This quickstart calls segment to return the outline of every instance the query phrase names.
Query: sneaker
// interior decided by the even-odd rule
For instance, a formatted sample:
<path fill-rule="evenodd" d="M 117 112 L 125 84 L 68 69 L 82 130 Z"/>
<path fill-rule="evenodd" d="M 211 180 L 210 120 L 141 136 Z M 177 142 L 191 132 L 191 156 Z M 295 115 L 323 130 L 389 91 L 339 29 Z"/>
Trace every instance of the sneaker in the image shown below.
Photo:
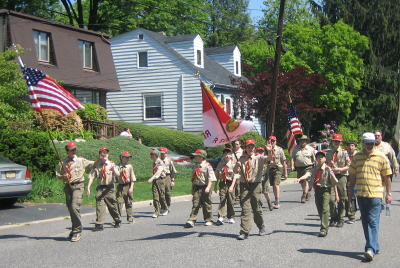
<path fill-rule="evenodd" d="M 269 199 L 268 201 L 267 199 L 269 210 L 272 211 L 273 211 L 274 207 Z"/>
<path fill-rule="evenodd" d="M 237 240 L 244 240 L 248 238 L 248 234 L 240 234 L 237 238 Z"/>
<path fill-rule="evenodd" d="M 160 215 L 163 216 L 167 216 L 168 214 L 168 210 L 162 210 Z"/>
<path fill-rule="evenodd" d="M 279 202 L 275 202 L 274 206 L 272 207 L 275 209 L 279 209 L 280 207 L 280 203 Z"/>
<path fill-rule="evenodd" d="M 265 236 L 267 233 L 265 227 L 266 226 L 261 226 L 263 227 L 259 228 L 259 236 Z"/>
<path fill-rule="evenodd" d="M 152 217 L 153 218 L 157 218 L 159 216 L 157 214 L 153 214 Z"/>
<path fill-rule="evenodd" d="M 224 218 L 223 217 L 219 217 L 217 221 L 217 225 L 223 225 L 224 223 Z"/>
<path fill-rule="evenodd" d="M 128 224 L 132 224 L 135 223 L 135 219 L 133 218 L 128 220 Z"/>
<path fill-rule="evenodd" d="M 71 240 L 73 236 L 73 235 L 72 231 L 67 238 L 67 240 Z"/>
<path fill-rule="evenodd" d="M 301 203 L 305 203 L 306 201 L 306 197 L 304 194 L 301 198 Z"/>
<path fill-rule="evenodd" d="M 81 238 L 81 233 L 77 233 L 73 234 L 72 239 L 71 237 L 71 242 L 78 242 Z"/>
<path fill-rule="evenodd" d="M 121 226 L 121 222 L 117 222 L 114 224 L 114 228 L 120 228 Z"/>
<path fill-rule="evenodd" d="M 351 224 L 355 223 L 355 219 L 350 219 L 346 222 L 349 224 Z"/>
<path fill-rule="evenodd" d="M 92 231 L 103 231 L 104 229 L 103 225 L 101 224 L 95 224 L 94 230 L 93 228 Z"/>
<path fill-rule="evenodd" d="M 368 262 L 369 260 L 369 262 L 373 260 L 374 256 L 373 252 L 371 250 L 367 250 L 364 255 L 364 257 L 365 257 Z"/>
<path fill-rule="evenodd" d="M 209 221 L 208 220 L 205 224 L 205 226 L 209 226 L 213 225 L 213 222 Z"/>
<path fill-rule="evenodd" d="M 233 219 L 229 219 L 228 222 L 230 224 L 235 224 L 235 220 Z"/>
<path fill-rule="evenodd" d="M 188 228 L 193 228 L 194 226 L 194 222 L 189 220 L 189 221 L 186 222 L 185 227 Z"/>
<path fill-rule="evenodd" d="M 306 195 L 305 201 L 306 200 L 307 201 L 311 198 L 311 194 L 308 192 Z"/>
<path fill-rule="evenodd" d="M 337 223 L 333 220 L 331 220 L 329 224 L 330 227 L 334 227 L 336 224 Z"/>
<path fill-rule="evenodd" d="M 337 223 L 336 226 L 336 227 L 340 227 L 339 228 L 344 226 L 343 222 L 341 221 Z"/>
<path fill-rule="evenodd" d="M 324 231 L 321 231 L 318 236 L 319 237 L 326 237 L 327 235 L 328 234 Z"/>

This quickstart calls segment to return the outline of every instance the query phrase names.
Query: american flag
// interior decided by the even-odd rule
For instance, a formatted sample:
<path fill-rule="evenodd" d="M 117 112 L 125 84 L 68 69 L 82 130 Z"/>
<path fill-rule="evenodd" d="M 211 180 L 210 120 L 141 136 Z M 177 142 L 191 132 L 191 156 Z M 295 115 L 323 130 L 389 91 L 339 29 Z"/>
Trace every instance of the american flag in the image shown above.
<path fill-rule="evenodd" d="M 291 154 L 293 150 L 297 145 L 296 140 L 294 135 L 301 134 L 303 134 L 300 121 L 297 117 L 294 107 L 294 106 L 291 101 L 290 103 L 288 119 L 288 126 L 286 134 L 288 151 Z"/>
<path fill-rule="evenodd" d="M 294 106 L 292 102 L 290 102 L 289 112 L 288 119 L 288 126 L 291 132 L 295 135 L 299 134 L 303 134 L 301 124 L 296 114 Z"/>
<path fill-rule="evenodd" d="M 53 109 L 58 111 L 64 116 L 73 111 L 79 109 L 84 109 L 84 106 L 70 93 L 55 81 L 47 75 L 41 71 L 36 69 L 26 67 L 22 67 L 23 72 L 28 86 L 30 100 L 34 110 L 41 112 L 42 108 L 47 109 Z"/>

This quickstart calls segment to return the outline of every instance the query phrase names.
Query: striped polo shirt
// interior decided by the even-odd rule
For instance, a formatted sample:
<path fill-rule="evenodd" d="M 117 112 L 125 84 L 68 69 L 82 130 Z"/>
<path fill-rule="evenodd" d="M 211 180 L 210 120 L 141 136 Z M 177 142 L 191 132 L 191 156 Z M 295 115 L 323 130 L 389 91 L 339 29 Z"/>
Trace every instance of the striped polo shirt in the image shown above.
<path fill-rule="evenodd" d="M 383 153 L 377 150 L 373 150 L 373 151 L 368 157 L 361 151 L 355 154 L 349 168 L 349 173 L 356 175 L 356 182 L 357 196 L 371 198 L 382 198 L 384 187 L 382 180 L 382 176 L 392 175 L 392 172 L 388 160 Z"/>

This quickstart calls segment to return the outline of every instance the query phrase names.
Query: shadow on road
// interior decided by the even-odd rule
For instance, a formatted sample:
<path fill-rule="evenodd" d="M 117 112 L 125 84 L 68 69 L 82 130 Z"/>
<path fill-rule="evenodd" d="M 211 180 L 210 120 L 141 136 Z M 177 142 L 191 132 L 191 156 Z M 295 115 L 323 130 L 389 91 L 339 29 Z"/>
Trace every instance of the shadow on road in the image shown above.
<path fill-rule="evenodd" d="M 317 236 L 319 232 L 306 232 L 302 231 L 284 230 L 274 230 L 272 233 L 272 234 L 277 233 L 291 233 L 302 234 L 314 236 Z"/>
<path fill-rule="evenodd" d="M 362 261 L 364 261 L 363 255 L 364 253 L 357 252 L 353 252 L 337 251 L 333 250 L 315 249 L 300 249 L 297 251 L 304 253 L 314 253 L 327 255 L 338 256 L 346 257 L 359 260 Z"/>

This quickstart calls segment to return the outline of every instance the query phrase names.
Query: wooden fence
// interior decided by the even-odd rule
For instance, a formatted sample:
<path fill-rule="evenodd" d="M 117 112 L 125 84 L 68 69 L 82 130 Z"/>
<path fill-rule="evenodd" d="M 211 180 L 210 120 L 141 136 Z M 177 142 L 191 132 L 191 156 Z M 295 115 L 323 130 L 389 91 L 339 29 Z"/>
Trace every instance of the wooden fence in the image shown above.
<path fill-rule="evenodd" d="M 98 139 L 105 139 L 112 138 L 119 135 L 122 131 L 113 123 L 112 124 L 90 120 L 83 120 L 84 129 L 92 131 L 94 130 L 96 132 Z"/>

